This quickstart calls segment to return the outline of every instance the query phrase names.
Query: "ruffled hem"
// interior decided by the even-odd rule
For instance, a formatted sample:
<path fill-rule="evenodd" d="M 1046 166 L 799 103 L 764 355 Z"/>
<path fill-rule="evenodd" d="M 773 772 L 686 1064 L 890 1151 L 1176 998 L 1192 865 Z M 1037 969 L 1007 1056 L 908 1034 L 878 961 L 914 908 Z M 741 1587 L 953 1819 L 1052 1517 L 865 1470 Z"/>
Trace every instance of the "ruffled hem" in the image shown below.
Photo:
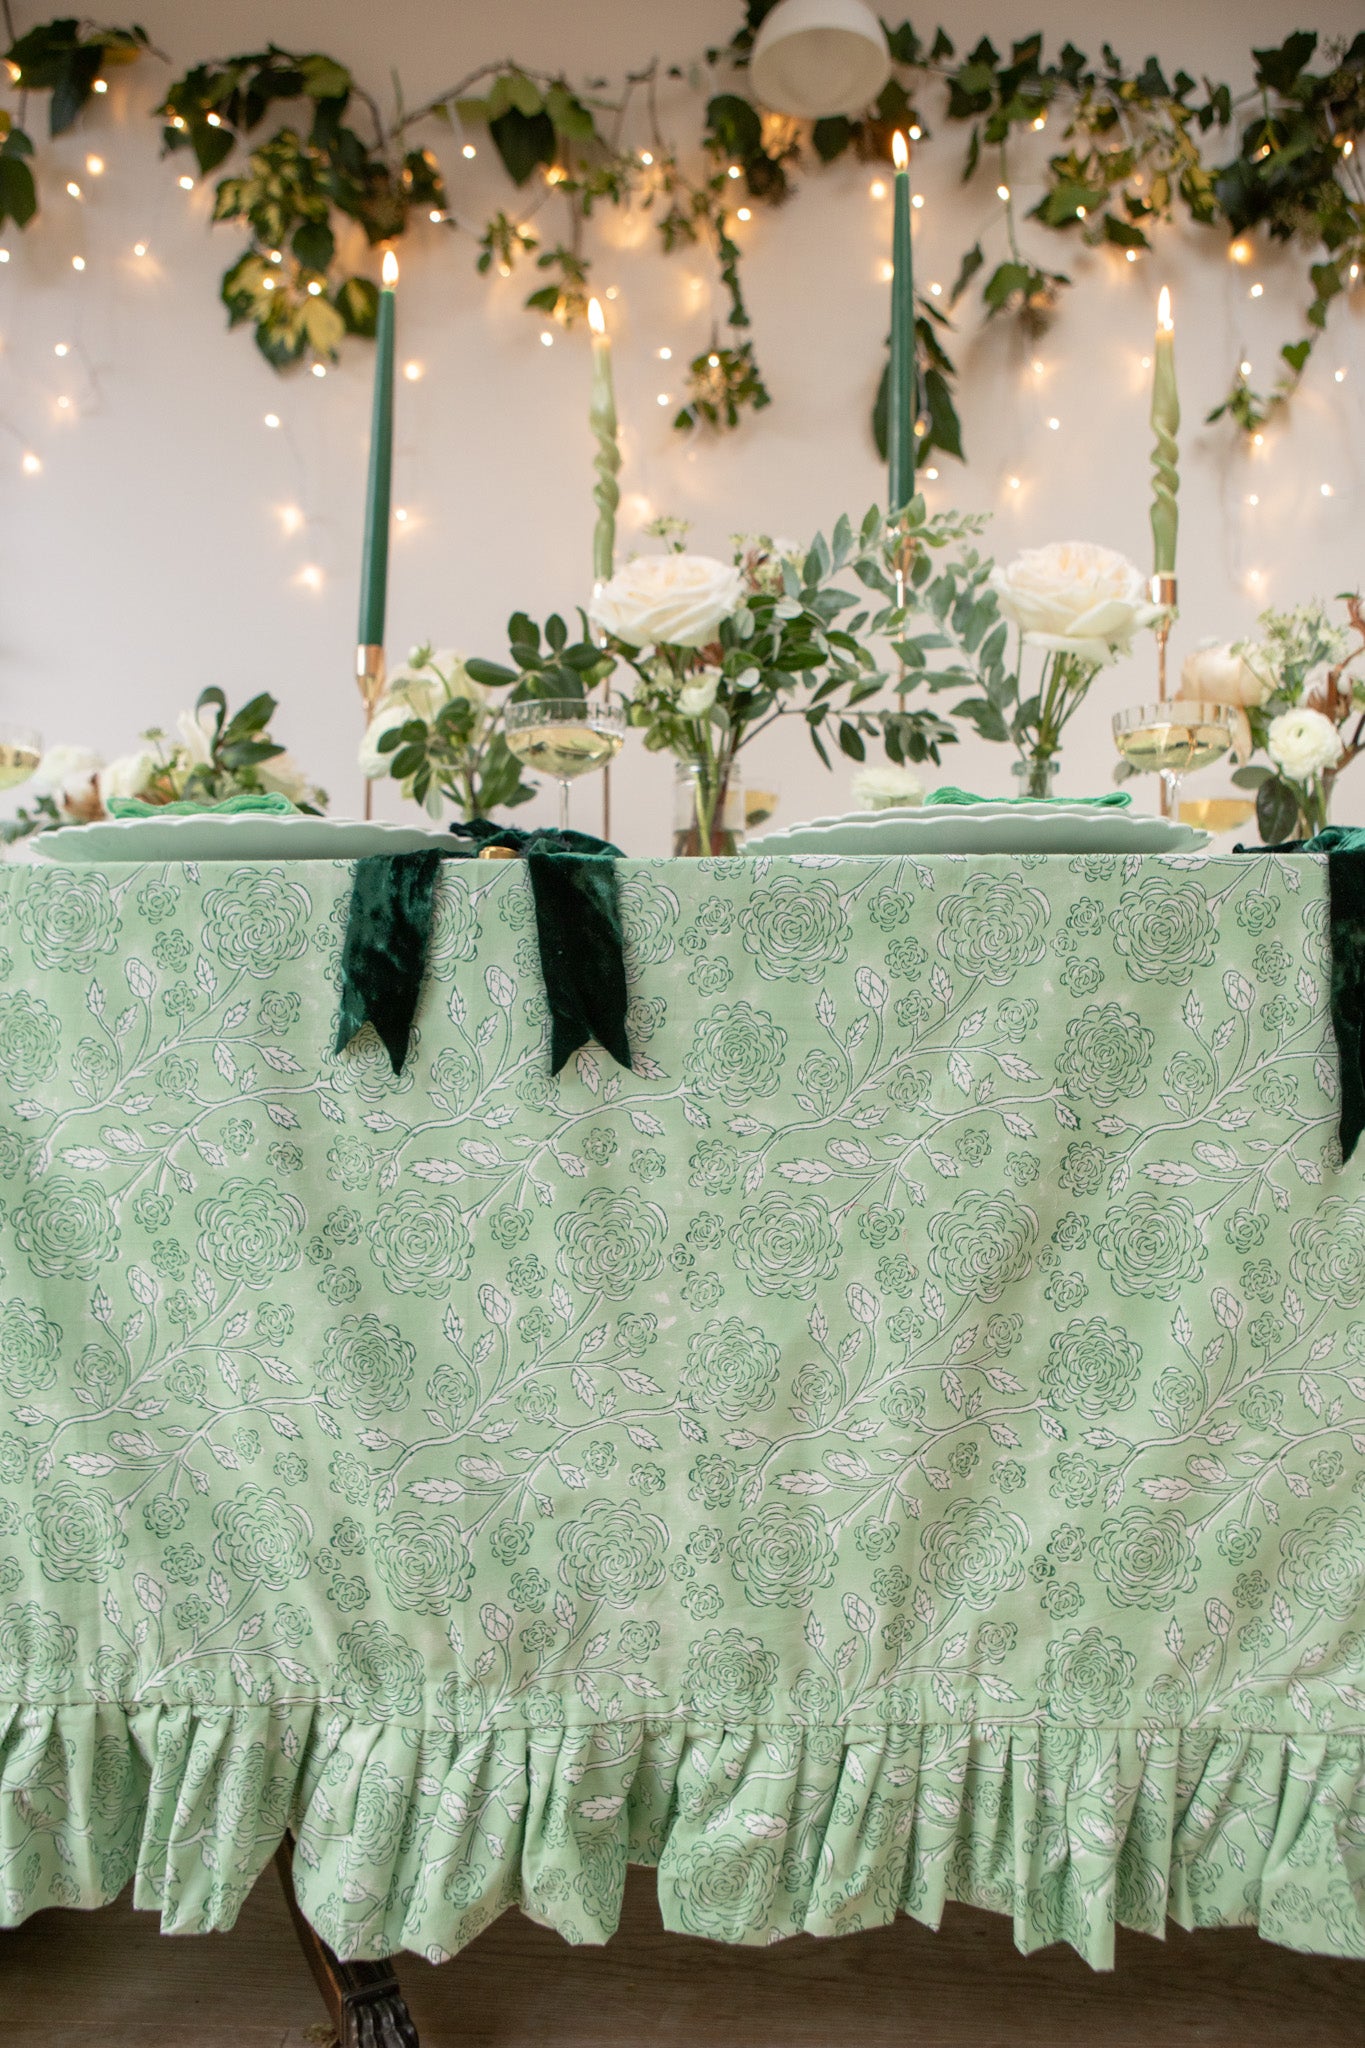
<path fill-rule="evenodd" d="M 1365 1957 L 1365 1735 L 1102 1729 L 1030 1724 L 901 1725 L 869 1730 L 657 1720 L 454 1733 L 448 1726 L 365 1721 L 305 1702 L 234 1710 L 101 1704 L 0 1708 L 0 1927 L 51 1905 L 99 1907 L 134 1880 L 136 1906 L 158 1910 L 165 1933 L 228 1929 L 287 1828 L 296 1835 L 295 1888 L 306 1918 L 342 1957 L 366 1959 L 406 1949 L 445 1961 L 511 1905 L 574 1942 L 605 1942 L 617 1926 L 628 1861 L 656 1866 L 665 1927 L 730 1943 L 765 1944 L 799 1932 L 830 1936 L 884 1924 L 901 1910 L 936 1929 L 950 1899 L 1009 1914 L 1022 1953 L 1064 1940 L 1096 1968 L 1112 1967 L 1117 1924 L 1160 1936 L 1165 1927 L 1249 1926 L 1289 1948 L 1344 1957 Z"/>

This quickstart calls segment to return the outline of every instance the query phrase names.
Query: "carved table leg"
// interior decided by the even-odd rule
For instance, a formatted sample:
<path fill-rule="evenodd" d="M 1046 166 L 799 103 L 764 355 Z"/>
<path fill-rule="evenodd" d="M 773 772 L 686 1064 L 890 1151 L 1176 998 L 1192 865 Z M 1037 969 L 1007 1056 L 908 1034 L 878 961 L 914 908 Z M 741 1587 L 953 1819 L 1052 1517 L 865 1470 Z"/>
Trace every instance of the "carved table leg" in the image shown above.
<path fill-rule="evenodd" d="M 409 2014 L 391 1961 L 344 1961 L 337 1957 L 307 1921 L 297 1905 L 292 1879 L 293 1840 L 286 1835 L 274 1859 L 297 1936 L 336 2029 L 339 2048 L 419 2048 L 418 2035 Z"/>

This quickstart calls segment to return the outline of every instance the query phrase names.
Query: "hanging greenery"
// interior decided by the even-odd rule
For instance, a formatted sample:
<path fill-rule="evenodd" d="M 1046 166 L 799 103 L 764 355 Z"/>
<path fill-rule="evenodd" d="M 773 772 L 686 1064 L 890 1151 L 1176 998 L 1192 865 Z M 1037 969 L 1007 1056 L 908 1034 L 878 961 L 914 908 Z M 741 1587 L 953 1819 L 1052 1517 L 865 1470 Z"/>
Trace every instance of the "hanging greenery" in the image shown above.
<path fill-rule="evenodd" d="M 1076 248 L 1150 249 L 1153 229 L 1180 217 L 1221 232 L 1236 255 L 1259 233 L 1305 252 L 1309 294 L 1302 331 L 1282 344 L 1275 384 L 1257 391 L 1240 370 L 1214 413 L 1254 430 L 1292 395 L 1334 302 L 1365 270 L 1365 31 L 1346 47 L 1297 30 L 1279 48 L 1253 51 L 1254 83 L 1244 94 L 1149 59 L 1133 73 L 1106 43 L 1098 65 L 1069 43 L 1050 61 L 1037 34 L 1001 53 L 985 38 L 963 57 L 942 28 L 927 42 L 907 22 L 888 32 L 894 75 L 866 116 L 804 123 L 760 110 L 741 90 L 754 33 L 776 0 L 749 0 L 743 25 L 708 61 L 727 86 L 707 99 L 699 146 L 686 162 L 660 129 L 657 86 L 685 75 L 654 64 L 610 90 L 510 62 L 487 65 L 411 110 L 398 98 L 391 118 L 333 57 L 276 48 L 196 65 L 172 85 L 157 110 L 166 151 L 191 151 L 205 176 L 232 164 L 217 186 L 214 219 L 245 229 L 248 244 L 222 280 L 230 324 L 250 323 L 264 355 L 280 369 L 308 354 L 333 357 L 346 335 L 373 333 L 376 287 L 352 259 L 352 224 L 371 246 L 400 239 L 417 213 L 471 239 L 479 272 L 530 271 L 529 307 L 568 326 L 583 316 L 591 287 L 590 225 L 600 207 L 637 207 L 651 214 L 662 251 L 709 250 L 726 308 L 711 345 L 693 358 L 677 428 L 729 428 L 771 402 L 750 331 L 733 222 L 740 206 L 777 207 L 793 195 L 800 175 L 848 156 L 882 164 L 898 127 L 920 145 L 930 138 L 927 92 L 966 136 L 961 178 L 997 188 L 995 224 L 964 253 L 947 304 L 918 300 L 922 450 L 964 455 L 947 339 L 950 308 L 975 289 L 989 318 L 1013 315 L 1035 330 L 1051 317 L 1072 277 L 1044 255 L 1038 229 Z M 66 17 L 12 40 L 7 63 L 19 89 L 50 92 L 50 132 L 69 130 L 113 65 L 156 54 L 141 28 L 108 29 Z M 441 128 L 491 140 L 519 199 L 478 224 L 454 210 L 434 144 Z M 0 218 L 25 227 L 37 209 L 30 134 L 0 111 Z M 1055 135 L 1038 200 L 1021 220 L 1013 182 L 1030 135 Z M 884 443 L 884 392 L 874 413 L 874 430 Z"/>

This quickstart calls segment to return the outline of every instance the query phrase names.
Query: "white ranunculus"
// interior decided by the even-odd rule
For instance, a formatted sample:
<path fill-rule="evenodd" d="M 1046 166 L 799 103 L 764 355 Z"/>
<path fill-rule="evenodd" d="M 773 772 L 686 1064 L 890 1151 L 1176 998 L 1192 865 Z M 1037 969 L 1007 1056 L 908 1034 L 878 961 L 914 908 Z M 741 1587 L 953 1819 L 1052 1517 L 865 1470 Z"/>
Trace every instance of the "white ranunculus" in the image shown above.
<path fill-rule="evenodd" d="M 313 787 L 308 777 L 286 750 L 261 762 L 256 767 L 256 774 L 264 791 L 282 794 L 294 804 L 301 804 L 311 799 Z"/>
<path fill-rule="evenodd" d="M 1306 707 L 1298 707 L 1282 713 L 1269 724 L 1266 741 L 1267 752 L 1286 778 L 1304 785 L 1336 763 L 1343 750 L 1338 729 L 1322 712 Z"/>
<path fill-rule="evenodd" d="M 1133 563 L 1114 550 L 1086 542 L 1061 542 L 1023 551 L 1011 564 L 993 569 L 990 578 L 1004 616 L 1019 626 L 1027 643 L 1054 652 L 1072 654 L 1099 665 L 1128 652 L 1135 633 L 1158 618 L 1160 609 L 1149 602 L 1147 580 Z"/>
<path fill-rule="evenodd" d="M 1241 650 L 1228 643 L 1207 640 L 1202 642 L 1184 659 L 1177 696 L 1187 701 L 1202 701 L 1242 707 L 1262 705 L 1271 687 L 1248 663 Z"/>
<path fill-rule="evenodd" d="M 588 613 L 593 622 L 630 647 L 660 645 L 701 648 L 715 639 L 721 622 L 738 610 L 744 593 L 743 577 L 737 568 L 704 555 L 674 553 L 640 557 L 624 566 L 595 594 Z"/>
<path fill-rule="evenodd" d="M 103 764 L 100 756 L 90 749 L 71 745 L 55 745 L 44 752 L 31 780 L 36 793 L 57 796 L 84 794 Z"/>
<path fill-rule="evenodd" d="M 216 711 L 206 706 L 200 712 L 186 711 L 179 714 L 176 721 L 180 742 L 190 767 L 208 765 L 212 758 L 212 742 L 216 721 Z"/>
<path fill-rule="evenodd" d="M 711 708 L 715 701 L 719 685 L 722 679 L 721 672 L 713 668 L 706 668 L 695 675 L 679 690 L 678 709 L 682 716 L 690 718 L 702 718 Z"/>
<path fill-rule="evenodd" d="M 922 804 L 924 797 L 923 787 L 912 771 L 903 765 L 888 762 L 863 768 L 853 777 L 851 787 L 854 799 L 859 808 L 875 811 Z"/>
<path fill-rule="evenodd" d="M 156 755 L 146 750 L 141 751 L 119 757 L 99 770 L 97 780 L 101 803 L 107 808 L 111 798 L 133 798 L 141 796 L 159 766 Z"/>

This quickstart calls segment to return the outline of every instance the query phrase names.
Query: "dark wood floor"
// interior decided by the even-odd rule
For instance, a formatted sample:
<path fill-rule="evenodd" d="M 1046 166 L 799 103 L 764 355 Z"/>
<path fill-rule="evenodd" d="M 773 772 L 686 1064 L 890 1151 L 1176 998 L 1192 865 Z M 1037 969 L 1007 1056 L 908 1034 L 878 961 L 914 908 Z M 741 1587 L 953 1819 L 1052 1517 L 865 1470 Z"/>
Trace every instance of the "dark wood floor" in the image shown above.
<path fill-rule="evenodd" d="M 954 1907 L 937 1937 L 904 1920 L 892 1928 L 824 1943 L 804 1937 L 765 1951 L 731 1950 L 666 1934 L 659 1928 L 651 1872 L 633 1871 L 621 1933 L 606 1949 L 574 1949 L 515 1915 L 506 1916 L 454 1963 L 438 1970 L 407 1957 L 400 1972 L 424 2048 L 810 2048 L 1100 2048 L 1360 2048 L 1365 2038 L 1365 1965 L 1299 1957 L 1241 1933 L 1172 1936 L 1167 1945 L 1121 1935 L 1117 1972 L 1101 1977 L 1060 1948 L 1025 1961 L 1015 1954 L 1005 1920 Z M 310 2048 L 331 2038 L 271 1872 L 259 1885 L 231 1936 L 162 1940 L 153 1919 L 122 1902 L 97 1915 L 47 1912 L 0 1939 L 0 2048 Z"/>

